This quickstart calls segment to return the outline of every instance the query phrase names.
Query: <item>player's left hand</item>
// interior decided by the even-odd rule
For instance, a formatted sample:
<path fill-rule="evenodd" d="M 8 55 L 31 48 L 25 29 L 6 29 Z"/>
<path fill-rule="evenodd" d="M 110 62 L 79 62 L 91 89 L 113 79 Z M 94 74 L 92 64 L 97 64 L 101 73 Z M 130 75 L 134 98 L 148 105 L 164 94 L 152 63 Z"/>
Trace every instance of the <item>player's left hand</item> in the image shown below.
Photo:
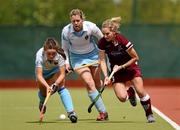
<path fill-rule="evenodd" d="M 51 95 L 55 93 L 58 89 L 58 87 L 54 82 L 51 86 Z"/>

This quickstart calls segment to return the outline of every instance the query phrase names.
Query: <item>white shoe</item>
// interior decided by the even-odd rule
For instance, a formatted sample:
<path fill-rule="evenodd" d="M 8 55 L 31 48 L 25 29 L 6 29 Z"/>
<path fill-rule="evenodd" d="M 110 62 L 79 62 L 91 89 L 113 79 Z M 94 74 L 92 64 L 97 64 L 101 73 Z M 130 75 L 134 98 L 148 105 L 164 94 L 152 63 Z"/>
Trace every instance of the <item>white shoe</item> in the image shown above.
<path fill-rule="evenodd" d="M 155 122 L 155 117 L 154 119 L 153 114 L 151 114 L 147 116 L 148 123 L 152 123 Z"/>

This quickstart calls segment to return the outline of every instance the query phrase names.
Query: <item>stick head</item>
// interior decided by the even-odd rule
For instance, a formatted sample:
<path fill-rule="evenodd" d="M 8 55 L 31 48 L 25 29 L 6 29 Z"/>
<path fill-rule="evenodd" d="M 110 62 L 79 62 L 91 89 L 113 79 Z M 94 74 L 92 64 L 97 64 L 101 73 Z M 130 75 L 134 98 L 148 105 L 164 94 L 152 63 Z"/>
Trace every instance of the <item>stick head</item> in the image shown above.
<path fill-rule="evenodd" d="M 92 109 L 91 111 L 91 108 L 88 108 L 88 113 L 91 113 Z"/>
<path fill-rule="evenodd" d="M 94 100 L 96 101 L 94 101 L 89 105 L 88 109 L 88 113 L 91 113 L 92 109 L 92 108 L 96 102 L 99 97 L 96 99 Z"/>
<path fill-rule="evenodd" d="M 42 122 L 44 117 L 44 114 L 42 113 L 40 113 L 40 117 L 39 122 Z"/>

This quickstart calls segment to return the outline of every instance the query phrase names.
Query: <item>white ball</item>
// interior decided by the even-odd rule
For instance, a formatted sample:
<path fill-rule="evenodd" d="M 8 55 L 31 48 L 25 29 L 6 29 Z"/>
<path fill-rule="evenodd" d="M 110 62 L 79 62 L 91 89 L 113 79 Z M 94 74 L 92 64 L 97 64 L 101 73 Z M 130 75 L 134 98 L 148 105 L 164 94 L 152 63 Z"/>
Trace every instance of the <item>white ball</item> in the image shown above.
<path fill-rule="evenodd" d="M 60 114 L 59 118 L 62 120 L 63 120 L 67 117 L 63 114 Z"/>

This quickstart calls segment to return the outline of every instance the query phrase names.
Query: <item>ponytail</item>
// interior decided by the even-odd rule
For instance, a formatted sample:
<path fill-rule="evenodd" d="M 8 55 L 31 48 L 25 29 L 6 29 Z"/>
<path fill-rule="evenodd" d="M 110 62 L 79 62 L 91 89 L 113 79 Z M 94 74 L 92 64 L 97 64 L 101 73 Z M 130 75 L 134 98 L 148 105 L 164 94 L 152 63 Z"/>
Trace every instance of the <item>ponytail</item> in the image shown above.
<path fill-rule="evenodd" d="M 57 51 L 64 59 L 65 60 L 66 60 L 66 56 L 63 49 L 59 47 Z"/>
<path fill-rule="evenodd" d="M 121 19 L 120 15 L 119 17 L 115 17 L 111 18 L 112 23 L 113 22 L 117 29 L 119 29 L 121 20 Z"/>
<path fill-rule="evenodd" d="M 118 32 L 119 26 L 120 28 L 121 17 L 120 16 L 118 17 L 114 17 L 110 19 L 105 20 L 102 25 L 102 28 L 109 28 L 111 31 Z"/>

